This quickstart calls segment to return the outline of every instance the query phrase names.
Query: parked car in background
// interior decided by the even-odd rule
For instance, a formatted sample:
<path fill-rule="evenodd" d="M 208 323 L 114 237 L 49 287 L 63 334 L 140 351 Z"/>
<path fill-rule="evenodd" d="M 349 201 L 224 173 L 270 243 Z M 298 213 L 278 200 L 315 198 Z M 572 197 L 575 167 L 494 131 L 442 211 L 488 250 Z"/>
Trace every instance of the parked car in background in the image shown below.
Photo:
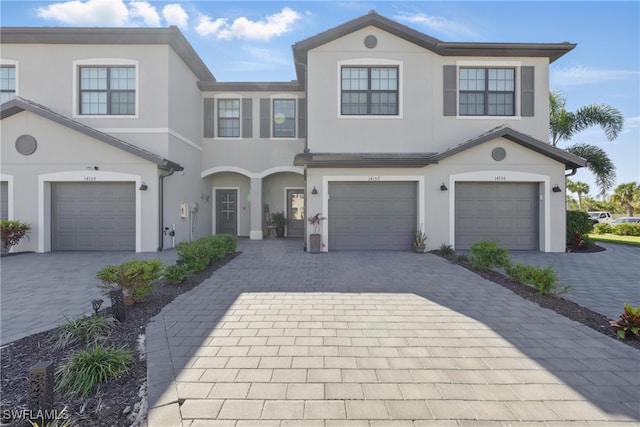
<path fill-rule="evenodd" d="M 606 223 L 611 224 L 613 220 L 612 221 L 612 217 L 610 213 L 605 211 L 590 211 L 588 213 L 590 217 L 593 224 L 600 223 Z"/>
<path fill-rule="evenodd" d="M 640 224 L 640 217 L 620 217 L 622 218 L 615 219 L 612 224 L 614 225 L 616 224 L 627 223 L 631 223 Z"/>

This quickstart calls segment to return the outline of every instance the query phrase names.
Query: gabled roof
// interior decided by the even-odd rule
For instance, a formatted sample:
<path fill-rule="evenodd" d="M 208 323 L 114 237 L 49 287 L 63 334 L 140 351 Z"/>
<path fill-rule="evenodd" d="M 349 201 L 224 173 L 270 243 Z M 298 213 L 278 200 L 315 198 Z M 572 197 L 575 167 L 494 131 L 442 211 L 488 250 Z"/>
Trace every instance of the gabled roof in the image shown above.
<path fill-rule="evenodd" d="M 561 163 L 565 164 L 567 170 L 587 166 L 587 161 L 566 151 L 553 146 L 546 142 L 537 139 L 517 131 L 505 125 L 493 129 L 479 136 L 457 146 L 440 153 L 433 158 L 438 161 L 444 159 L 484 143 L 501 137 L 553 159 Z"/>
<path fill-rule="evenodd" d="M 105 143 L 156 164 L 162 169 L 167 170 L 181 171 L 185 168 L 179 164 L 161 157 L 155 154 L 124 141 L 85 125 L 55 112 L 44 106 L 20 97 L 15 97 L 0 106 L 0 121 L 24 111 L 28 111 L 35 114 L 79 132 L 92 138 Z"/>
<path fill-rule="evenodd" d="M 304 80 L 304 67 L 307 62 L 307 55 L 308 51 L 366 27 L 373 26 L 442 56 L 462 56 L 503 57 L 517 56 L 524 57 L 547 57 L 551 63 L 573 49 L 577 45 L 568 42 L 556 43 L 496 43 L 474 42 L 444 42 L 380 15 L 374 11 L 370 11 L 369 13 L 296 43 L 292 47 L 299 82 Z"/>
<path fill-rule="evenodd" d="M 499 127 L 459 145 L 439 153 L 303 153 L 297 154 L 294 159 L 294 166 L 325 167 L 385 167 L 422 167 L 432 164 L 436 164 L 442 160 L 486 142 L 502 137 L 555 160 L 566 165 L 564 169 L 573 169 L 587 166 L 587 161 L 564 150 L 555 147 L 548 143 L 539 140 L 514 130 L 505 125 Z"/>
<path fill-rule="evenodd" d="M 90 28 L 74 27 L 0 27 L 0 43 L 5 44 L 52 44 L 103 45 L 159 45 L 164 44 L 169 45 L 201 81 L 216 81 L 214 76 L 178 28 L 174 26 L 166 28 L 106 28 L 94 27 Z"/>

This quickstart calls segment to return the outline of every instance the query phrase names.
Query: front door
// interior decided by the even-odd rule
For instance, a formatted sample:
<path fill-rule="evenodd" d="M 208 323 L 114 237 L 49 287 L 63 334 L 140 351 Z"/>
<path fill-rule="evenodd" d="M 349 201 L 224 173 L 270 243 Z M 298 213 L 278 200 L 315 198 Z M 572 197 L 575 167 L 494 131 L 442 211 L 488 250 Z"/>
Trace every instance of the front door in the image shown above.
<path fill-rule="evenodd" d="M 300 189 L 294 189 L 290 190 L 287 190 L 287 236 L 304 236 L 304 223 L 305 219 L 304 204 L 304 190 Z"/>
<path fill-rule="evenodd" d="M 224 233 L 234 235 L 232 236 L 237 236 L 237 190 L 216 190 L 216 234 L 220 234 Z"/>

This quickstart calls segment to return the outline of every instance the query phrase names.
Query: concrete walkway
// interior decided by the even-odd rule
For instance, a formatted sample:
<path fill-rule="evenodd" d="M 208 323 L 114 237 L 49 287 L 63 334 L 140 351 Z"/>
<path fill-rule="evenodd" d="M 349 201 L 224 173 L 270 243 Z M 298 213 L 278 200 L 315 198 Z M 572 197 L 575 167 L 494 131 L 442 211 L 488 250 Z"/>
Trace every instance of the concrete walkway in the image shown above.
<path fill-rule="evenodd" d="M 168 250 L 158 253 L 108 252 L 53 252 L 41 254 L 29 253 L 12 255 L 0 258 L 0 344 L 4 345 L 17 339 L 58 326 L 82 315 L 92 313 L 91 300 L 98 298 L 104 299 L 103 307 L 110 306 L 109 298 L 102 295 L 97 287 L 100 282 L 95 276 L 97 271 L 109 264 L 118 264 L 135 257 L 142 259 L 158 258 L 167 263 L 175 264 L 176 256 L 175 250 Z"/>
<path fill-rule="evenodd" d="M 239 248 L 244 253 L 194 290 L 175 299 L 147 327 L 149 426 L 483 426 L 640 426 L 640 352 L 519 297 L 505 289 L 435 256 L 392 252 L 307 254 L 301 251 L 300 241 L 279 239 L 259 242 L 242 241 Z"/>

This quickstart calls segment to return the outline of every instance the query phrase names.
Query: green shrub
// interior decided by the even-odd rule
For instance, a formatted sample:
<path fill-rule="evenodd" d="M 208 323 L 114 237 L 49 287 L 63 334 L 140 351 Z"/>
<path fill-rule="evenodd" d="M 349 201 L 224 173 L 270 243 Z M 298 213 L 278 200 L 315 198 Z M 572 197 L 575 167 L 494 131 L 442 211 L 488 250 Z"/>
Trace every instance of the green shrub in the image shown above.
<path fill-rule="evenodd" d="M 470 263 L 470 259 L 468 255 L 464 254 L 460 254 L 458 255 L 457 256 L 457 262 L 461 264 L 466 264 Z"/>
<path fill-rule="evenodd" d="M 605 234 L 609 234 L 613 233 L 613 228 L 610 224 L 606 223 L 598 223 L 593 226 L 593 233 L 596 234 L 600 235 Z"/>
<path fill-rule="evenodd" d="M 203 271 L 212 261 L 222 259 L 227 255 L 235 252 L 237 245 L 237 237 L 226 234 L 214 235 L 202 238 L 192 242 L 181 242 L 176 247 L 179 261 L 185 266 L 188 271 Z"/>
<path fill-rule="evenodd" d="M 581 248 L 583 244 L 583 235 L 590 233 L 593 229 L 593 225 L 589 216 L 586 212 L 576 211 L 567 211 L 566 242 L 567 247 L 575 249 Z"/>
<path fill-rule="evenodd" d="M 472 267 L 480 270 L 485 271 L 491 268 L 496 268 L 507 267 L 510 263 L 508 252 L 505 248 L 499 246 L 497 242 L 484 240 L 476 243 L 471 246 L 470 259 Z"/>
<path fill-rule="evenodd" d="M 625 302 L 623 314 L 620 315 L 620 320 L 618 321 L 611 320 L 609 324 L 617 329 L 617 334 L 620 339 L 625 339 L 628 333 L 636 337 L 640 337 L 640 307 L 633 307 L 629 304 Z"/>
<path fill-rule="evenodd" d="M 115 320 L 113 317 L 108 317 L 95 315 L 93 316 L 84 316 L 77 319 L 72 319 L 65 324 L 58 328 L 55 337 L 54 348 L 63 349 L 76 343 L 81 342 L 89 343 L 94 342 L 101 337 L 108 336 L 111 332 L 114 326 Z"/>
<path fill-rule="evenodd" d="M 453 259 L 456 255 L 454 250 L 452 246 L 451 245 L 447 245 L 443 243 L 440 247 L 440 252 L 442 256 L 447 258 L 449 259 Z"/>
<path fill-rule="evenodd" d="M 166 281 L 171 284 L 176 285 L 182 282 L 186 277 L 189 273 L 188 269 L 183 265 L 171 265 L 166 267 L 163 273 L 163 276 Z"/>
<path fill-rule="evenodd" d="M 16 220 L 12 221 L 8 220 L 0 220 L 0 242 L 3 248 L 7 250 L 18 244 L 23 237 L 29 238 L 28 233 L 32 230 L 30 225 Z"/>
<path fill-rule="evenodd" d="M 559 291 L 557 283 L 557 276 L 551 265 L 544 268 L 540 268 L 535 266 L 522 264 L 515 264 L 506 268 L 507 275 L 510 279 L 523 284 L 530 285 L 537 289 L 538 293 L 541 295 L 547 295 L 564 293 L 568 290 L 568 286 L 560 290 Z"/>
<path fill-rule="evenodd" d="M 117 378 L 120 374 L 128 372 L 133 359 L 132 353 L 124 348 L 106 348 L 94 343 L 93 348 L 78 352 L 68 356 L 56 371 L 56 390 L 60 391 L 69 397 L 79 396 L 86 397 L 94 387 L 111 379 Z"/>
<path fill-rule="evenodd" d="M 613 226 L 613 231 L 612 229 L 613 234 L 623 236 L 640 236 L 640 224 L 635 223 L 621 223 Z"/>
<path fill-rule="evenodd" d="M 154 282 L 161 277 L 164 265 L 160 260 L 156 259 L 146 260 L 133 259 L 118 265 L 108 265 L 96 273 L 97 278 L 103 283 L 100 287 L 106 294 L 113 289 L 122 288 L 125 294 L 125 304 L 131 305 L 147 297 L 153 290 Z"/>

